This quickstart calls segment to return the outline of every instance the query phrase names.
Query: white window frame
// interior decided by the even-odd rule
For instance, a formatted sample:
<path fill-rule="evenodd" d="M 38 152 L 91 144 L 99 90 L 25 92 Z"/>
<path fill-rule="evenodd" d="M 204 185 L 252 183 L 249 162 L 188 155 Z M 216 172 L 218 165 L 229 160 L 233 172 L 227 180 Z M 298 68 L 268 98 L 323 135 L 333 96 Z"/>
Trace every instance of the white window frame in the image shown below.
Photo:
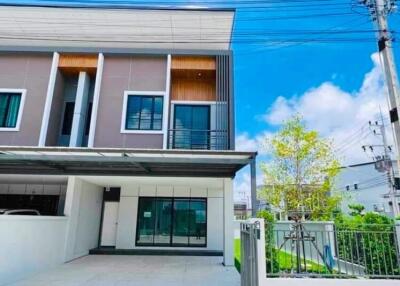
<path fill-rule="evenodd" d="M 22 118 L 22 115 L 24 108 L 26 93 L 26 89 L 18 89 L 4 88 L 0 88 L 0 94 L 3 93 L 17 93 L 21 94 L 21 98 L 20 105 L 18 110 L 18 114 L 17 118 L 16 125 L 15 127 L 0 127 L 0 131 L 20 131 L 20 126 Z"/>
<path fill-rule="evenodd" d="M 163 125 L 165 119 L 166 121 L 166 118 L 164 118 L 164 111 L 162 115 L 163 115 L 161 127 L 163 127 L 159 130 L 131 130 L 125 129 L 126 118 L 127 112 L 127 106 L 128 96 L 162 96 L 163 98 L 163 110 L 168 107 L 168 102 L 165 102 L 166 95 L 166 91 L 124 91 L 123 104 L 122 116 L 121 123 L 120 133 L 127 134 L 164 134 Z"/>

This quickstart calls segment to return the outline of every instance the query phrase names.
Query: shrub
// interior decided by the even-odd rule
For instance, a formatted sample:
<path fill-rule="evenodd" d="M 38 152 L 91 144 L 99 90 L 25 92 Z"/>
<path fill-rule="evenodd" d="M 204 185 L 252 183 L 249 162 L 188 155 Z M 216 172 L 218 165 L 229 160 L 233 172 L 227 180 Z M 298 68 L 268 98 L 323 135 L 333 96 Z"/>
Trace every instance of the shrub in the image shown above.
<path fill-rule="evenodd" d="M 275 219 L 274 215 L 272 213 L 265 210 L 257 212 L 257 218 L 263 218 L 265 222 L 265 242 L 266 264 L 266 269 L 267 273 L 275 273 L 279 271 L 278 255 L 277 250 L 275 247 L 274 235 L 273 231 Z"/>
<path fill-rule="evenodd" d="M 394 232 L 394 222 L 390 217 L 368 211 L 365 215 L 355 214 L 351 217 L 347 217 L 341 216 L 336 219 L 336 226 L 339 255 L 339 258 L 361 264 L 366 267 L 366 274 L 372 275 L 379 275 L 383 274 L 394 275 L 399 274 L 399 265 L 396 252 L 396 238 Z"/>

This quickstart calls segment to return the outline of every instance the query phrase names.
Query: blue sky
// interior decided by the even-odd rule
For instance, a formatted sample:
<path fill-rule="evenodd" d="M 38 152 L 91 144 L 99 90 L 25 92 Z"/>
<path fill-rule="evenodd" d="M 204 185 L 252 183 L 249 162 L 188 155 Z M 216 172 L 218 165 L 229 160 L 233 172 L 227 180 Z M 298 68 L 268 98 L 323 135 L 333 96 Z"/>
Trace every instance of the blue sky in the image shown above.
<path fill-rule="evenodd" d="M 236 108 L 237 148 L 244 150 L 259 150 L 261 154 L 259 161 L 267 160 L 261 145 L 263 135 L 271 135 L 278 129 L 281 122 L 291 114 L 298 112 L 302 114 L 310 127 L 318 130 L 322 135 L 335 140 L 344 163 L 355 163 L 369 160 L 370 154 L 362 154 L 360 146 L 374 139 L 363 131 L 359 134 L 355 133 L 365 121 L 376 118 L 380 104 L 385 111 L 385 90 L 377 56 L 373 55 L 376 51 L 374 27 L 365 8 L 357 6 L 355 0 L 273 0 L 265 1 L 243 0 L 229 1 L 225 0 L 181 1 L 130 0 L 120 1 L 103 0 L 81 1 L 46 1 L 34 0 L 16 1 L 8 0 L 7 3 L 76 3 L 88 5 L 111 4 L 125 4 L 187 6 L 216 7 L 236 7 L 237 11 L 235 19 L 233 51 L 235 55 L 234 68 Z M 236 184 L 237 192 L 248 190 L 248 171 L 244 170 L 237 177 Z M 391 30 L 398 30 L 400 26 L 400 15 L 396 13 L 390 17 Z M 395 57 L 400 59 L 399 44 L 394 44 Z M 338 31 L 359 31 L 352 34 L 331 34 Z M 262 36 L 252 35 L 260 32 Z"/>

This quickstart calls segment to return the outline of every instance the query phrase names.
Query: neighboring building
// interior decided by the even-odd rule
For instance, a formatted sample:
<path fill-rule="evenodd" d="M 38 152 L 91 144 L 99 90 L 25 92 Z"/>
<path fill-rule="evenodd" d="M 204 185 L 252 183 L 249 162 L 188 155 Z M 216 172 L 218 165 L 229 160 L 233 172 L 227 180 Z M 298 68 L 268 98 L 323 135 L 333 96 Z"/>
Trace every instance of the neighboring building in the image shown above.
<path fill-rule="evenodd" d="M 244 220 L 250 217 L 251 217 L 251 209 L 248 208 L 247 203 L 243 202 L 235 202 L 234 205 L 234 216 L 236 220 Z"/>
<path fill-rule="evenodd" d="M 345 213 L 349 212 L 348 204 L 360 204 L 364 206 L 366 211 L 373 211 L 388 215 L 393 217 L 393 211 L 392 200 L 388 195 L 389 189 L 387 176 L 385 172 L 379 172 L 376 168 L 375 162 L 370 162 L 366 163 L 358 164 L 343 167 L 336 180 L 335 184 L 334 191 L 339 192 L 343 196 L 341 208 Z M 397 174 L 397 164 L 394 160 L 392 164 L 395 174 Z M 397 200 L 400 207 L 400 194 L 399 192 Z"/>
<path fill-rule="evenodd" d="M 0 7 L 0 17 L 13 16 L 7 26 L 0 26 L 1 34 L 11 35 L 0 39 L 0 183 L 0 208 L 34 208 L 47 215 L 65 215 L 67 219 L 64 262 L 86 254 L 90 249 L 107 248 L 129 250 L 165 250 L 221 253 L 225 265 L 233 265 L 233 197 L 232 180 L 239 169 L 254 161 L 256 152 L 234 152 L 234 111 L 232 65 L 233 55 L 229 45 L 235 11 L 169 10 L 145 10 L 24 7 Z M 217 42 L 214 38 L 215 26 L 219 30 Z"/>

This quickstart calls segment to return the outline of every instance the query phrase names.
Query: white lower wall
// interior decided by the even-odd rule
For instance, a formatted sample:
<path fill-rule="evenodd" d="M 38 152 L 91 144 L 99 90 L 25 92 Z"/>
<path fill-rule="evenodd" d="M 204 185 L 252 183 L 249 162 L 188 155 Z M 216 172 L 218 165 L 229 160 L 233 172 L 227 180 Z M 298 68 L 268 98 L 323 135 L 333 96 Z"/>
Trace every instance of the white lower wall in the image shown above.
<path fill-rule="evenodd" d="M 98 245 L 99 234 L 101 213 L 102 205 L 103 187 L 99 186 L 76 177 L 71 176 L 68 180 L 68 184 L 66 198 L 64 213 L 69 219 L 67 230 L 67 240 L 65 246 L 65 255 L 67 261 L 83 256 L 88 254 L 89 250 L 97 247 Z"/>
<path fill-rule="evenodd" d="M 64 262 L 64 248 L 67 224 L 68 219 L 64 217 L 28 216 L 0 216 L 0 285 L 4 285 L 11 282 L 16 281 L 36 272 L 48 269 Z"/>
<path fill-rule="evenodd" d="M 267 278 L 260 282 L 260 286 L 267 286 L 271 285 L 276 286 L 305 286 L 303 285 L 312 286 L 322 286 L 320 285 L 329 286 L 399 286 L 399 280 L 390 280 L 368 279 L 330 279 L 300 278 L 302 279 L 296 278 Z"/>
<path fill-rule="evenodd" d="M 201 249 L 223 251 L 223 220 L 224 216 L 223 211 L 223 179 L 211 183 L 205 179 L 202 180 L 198 178 L 194 180 L 177 178 L 173 182 L 169 179 L 164 180 L 155 180 L 159 183 L 150 183 L 155 181 L 153 178 L 149 178 L 147 183 L 144 179 L 139 183 L 133 182 L 122 185 L 119 209 L 119 215 L 116 244 L 116 248 L 121 249 L 150 248 L 152 247 L 139 247 L 135 246 L 136 230 L 138 206 L 138 199 L 140 196 L 155 197 L 186 197 L 207 198 L 207 247 L 201 248 L 196 247 L 194 248 L 178 248 L 181 249 Z"/>

